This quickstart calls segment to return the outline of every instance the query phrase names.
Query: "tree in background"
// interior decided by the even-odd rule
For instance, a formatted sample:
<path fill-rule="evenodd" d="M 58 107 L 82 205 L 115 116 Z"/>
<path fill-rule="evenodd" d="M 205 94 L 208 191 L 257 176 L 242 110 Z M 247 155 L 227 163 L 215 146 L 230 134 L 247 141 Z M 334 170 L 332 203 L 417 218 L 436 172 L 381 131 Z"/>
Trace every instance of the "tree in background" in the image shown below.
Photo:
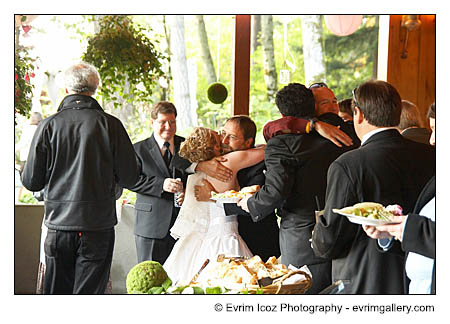
<path fill-rule="evenodd" d="M 364 16 L 361 27 L 353 34 L 345 37 L 341 37 L 331 34 L 328 30 L 324 35 L 324 42 L 325 62 L 327 77 L 327 84 L 334 92 L 339 100 L 352 97 L 352 90 L 362 83 L 372 78 L 377 78 L 378 37 L 379 21 L 378 16 L 371 16 Z"/>
<path fill-rule="evenodd" d="M 177 126 L 182 130 L 197 125 L 196 110 L 196 106 L 192 108 L 195 110 L 191 110 L 190 88 L 195 87 L 196 89 L 196 85 L 190 84 L 190 80 L 186 55 L 184 16 L 179 15 L 166 16 L 169 23 L 170 37 L 170 41 L 169 45 L 171 58 L 170 62 L 172 75 L 172 82 L 174 93 L 174 103 L 177 108 Z"/>
<path fill-rule="evenodd" d="M 267 91 L 267 100 L 272 103 L 276 102 L 275 101 L 275 96 L 278 90 L 277 87 L 277 72 L 276 68 L 274 47 L 273 36 L 273 19 L 272 15 L 262 15 L 261 18 L 261 23 L 262 35 L 261 39 L 263 50 L 263 55 L 264 77 L 266 85 Z"/>
<path fill-rule="evenodd" d="M 322 47 L 322 36 L 323 32 L 322 23 L 322 15 L 303 15 L 301 17 L 303 49 L 305 73 L 305 83 L 307 86 L 316 81 L 326 81 L 326 77 L 324 59 L 324 55 Z"/>
<path fill-rule="evenodd" d="M 135 16 L 104 16 L 111 20 L 123 20 L 132 22 L 102 28 L 101 34 L 119 34 L 126 30 L 131 30 L 127 35 L 139 34 L 153 45 L 152 51 L 158 52 L 159 71 L 147 70 L 143 73 L 150 79 L 148 91 L 144 83 L 137 78 L 124 77 L 121 71 L 112 69 L 102 77 L 102 87 L 111 92 L 109 100 L 103 93 L 103 100 L 117 103 L 118 109 L 108 108 L 123 121 L 133 141 L 142 139 L 151 133 L 148 111 L 153 103 L 160 100 L 168 100 L 175 103 L 180 112 L 180 123 L 182 118 L 191 119 L 191 123 L 213 128 L 220 125 L 231 113 L 231 94 L 227 99 L 222 105 L 212 104 L 207 97 L 207 89 L 213 79 L 214 67 L 220 72 L 215 79 L 224 84 L 231 93 L 232 46 L 234 15 L 213 15 L 199 16 L 189 15 L 177 18 L 183 18 L 186 66 L 191 62 L 197 68 L 190 70 L 185 66 L 184 91 L 198 103 L 197 117 L 192 117 L 192 110 L 185 110 L 186 104 L 176 104 L 174 72 L 178 73 L 180 69 L 175 69 L 171 52 L 176 51 L 172 47 L 181 44 L 170 39 L 174 37 L 174 26 L 168 23 L 174 16 L 152 15 L 139 15 Z M 283 41 L 286 36 L 296 69 L 291 71 L 291 82 L 308 83 L 305 71 L 312 65 L 307 63 L 304 24 L 308 17 L 299 15 L 285 16 L 262 16 L 258 15 L 253 17 L 252 46 L 251 54 L 250 115 L 256 122 L 260 133 L 266 121 L 281 117 L 275 106 L 269 99 L 278 89 L 284 86 L 276 81 L 279 71 L 284 66 Z M 313 81 L 326 81 L 340 99 L 350 96 L 353 88 L 360 83 L 376 75 L 376 64 L 378 20 L 376 16 L 365 16 L 361 27 L 355 34 L 345 37 L 339 37 L 331 34 L 325 26 L 322 17 L 315 27 L 321 33 L 313 36 L 322 48 L 322 66 Z M 116 61 L 116 56 L 126 54 L 132 57 L 135 51 L 123 42 L 120 48 L 109 46 L 98 58 L 109 58 L 100 62 L 100 67 L 111 65 Z M 265 36 L 270 35 L 273 45 L 263 46 L 263 28 Z M 288 21 L 287 36 L 283 33 L 284 21 Z M 97 36 L 80 34 L 80 38 L 100 38 Z M 124 57 L 123 66 L 134 66 L 128 63 L 129 57 Z M 275 82 L 267 83 L 264 77 L 270 72 L 270 80 Z M 120 87 L 112 81 L 125 81 Z M 138 36 L 135 40 L 138 44 L 143 39 Z M 187 87 L 188 82 L 194 80 L 195 84 Z M 186 134 L 180 127 L 180 134 Z M 145 67 L 145 62 L 138 68 Z M 320 56 L 315 52 L 314 58 Z"/>
<path fill-rule="evenodd" d="M 205 67 L 206 77 L 208 83 L 210 84 L 216 82 L 217 80 L 216 72 L 214 67 L 214 63 L 212 58 L 208 40 L 208 37 L 206 29 L 204 20 L 202 15 L 195 15 L 197 25 L 199 40 L 199 45 L 200 45 L 202 61 Z"/>

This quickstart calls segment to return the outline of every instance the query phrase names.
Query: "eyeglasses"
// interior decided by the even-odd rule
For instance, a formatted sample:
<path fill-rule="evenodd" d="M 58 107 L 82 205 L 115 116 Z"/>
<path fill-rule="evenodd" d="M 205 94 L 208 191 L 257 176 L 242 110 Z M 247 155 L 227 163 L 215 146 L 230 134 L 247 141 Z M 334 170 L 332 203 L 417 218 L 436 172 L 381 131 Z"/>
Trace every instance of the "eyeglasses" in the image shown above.
<path fill-rule="evenodd" d="M 328 88 L 327 84 L 322 82 L 316 82 L 318 83 L 314 83 L 309 86 L 309 89 L 320 88 Z"/>
<path fill-rule="evenodd" d="M 356 96 L 356 92 L 357 88 L 354 88 L 352 91 L 352 98 L 355 106 L 360 107 L 357 101 Z"/>
<path fill-rule="evenodd" d="M 227 134 L 225 130 L 219 130 L 218 134 L 223 138 L 226 138 L 228 135 L 229 140 L 235 142 L 233 141 L 238 141 L 240 138 L 232 134 Z"/>
<path fill-rule="evenodd" d="M 161 126 L 162 126 L 168 123 L 169 126 L 173 126 L 176 125 L 176 120 L 165 120 L 167 121 L 161 120 L 156 120 L 157 123 Z"/>

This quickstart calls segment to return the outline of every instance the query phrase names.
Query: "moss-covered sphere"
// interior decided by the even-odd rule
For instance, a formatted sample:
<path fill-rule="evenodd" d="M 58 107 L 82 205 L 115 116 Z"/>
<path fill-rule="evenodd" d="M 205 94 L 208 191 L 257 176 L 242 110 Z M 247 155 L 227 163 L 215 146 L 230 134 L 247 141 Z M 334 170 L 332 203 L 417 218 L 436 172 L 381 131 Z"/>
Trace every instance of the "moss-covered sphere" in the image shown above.
<path fill-rule="evenodd" d="M 208 98 L 212 103 L 219 104 L 223 103 L 226 99 L 228 95 L 228 92 L 226 87 L 221 83 L 215 82 L 217 83 L 213 83 L 208 87 L 207 94 Z"/>
<path fill-rule="evenodd" d="M 150 290 L 153 287 L 158 287 L 162 285 L 167 278 L 168 280 L 168 275 L 159 262 L 155 261 L 144 261 L 134 266 L 129 272 L 126 279 L 126 286 L 128 294 L 137 294 L 141 293 L 144 294 L 151 293 Z"/>

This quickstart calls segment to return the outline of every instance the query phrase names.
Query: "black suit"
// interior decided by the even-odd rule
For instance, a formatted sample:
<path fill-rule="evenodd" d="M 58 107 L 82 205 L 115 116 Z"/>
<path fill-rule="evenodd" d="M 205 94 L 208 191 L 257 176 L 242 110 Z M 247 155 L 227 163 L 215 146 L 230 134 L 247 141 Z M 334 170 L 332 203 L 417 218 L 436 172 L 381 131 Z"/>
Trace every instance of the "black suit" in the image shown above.
<path fill-rule="evenodd" d="M 350 222 L 346 217 L 332 212 L 332 208 L 341 208 L 361 202 L 377 202 L 385 205 L 398 204 L 402 207 L 405 214 L 412 210 L 422 188 L 435 172 L 435 153 L 433 147 L 404 139 L 394 128 L 372 135 L 360 148 L 344 154 L 331 164 L 328 173 L 328 178 L 325 211 L 314 228 L 313 243 L 314 252 L 319 256 L 332 259 L 332 281 L 344 280 L 344 293 L 359 294 L 402 294 L 404 290 L 403 278 L 404 254 L 396 240 L 387 252 L 381 254 L 378 241 L 368 237 L 361 226 Z"/>
<path fill-rule="evenodd" d="M 137 193 L 135 226 L 134 230 L 136 237 L 136 244 L 139 263 L 145 260 L 154 260 L 163 264 L 173 248 L 175 241 L 170 235 L 169 229 L 171 228 L 175 221 L 180 208 L 174 207 L 174 194 L 163 191 L 163 183 L 166 178 L 181 178 L 185 185 L 187 177 L 184 173 L 177 170 L 175 175 L 172 163 L 167 167 L 164 161 L 159 147 L 153 135 L 149 138 L 139 142 L 134 145 L 141 173 L 137 183 L 129 189 Z M 178 155 L 180 144 L 185 138 L 175 135 L 174 140 L 174 156 Z"/>
<path fill-rule="evenodd" d="M 331 283 L 331 264 L 329 260 L 315 256 L 309 243 L 315 223 L 316 195 L 322 207 L 324 205 L 328 166 L 340 155 L 359 144 L 358 138 L 353 138 L 355 146 L 341 148 L 315 133 L 302 135 L 292 134 L 277 135 L 268 141 L 265 152 L 265 160 L 267 168 L 265 184 L 258 193 L 248 200 L 248 207 L 253 218 L 258 221 L 277 209 L 281 218 L 280 231 L 281 262 L 286 265 L 292 264 L 298 268 L 307 264 L 312 273 L 313 285 L 307 293 L 315 294 L 319 292 Z M 335 125 L 339 125 L 350 133 L 352 132 L 337 114 L 327 114 L 320 116 L 321 120 Z"/>
<path fill-rule="evenodd" d="M 251 251 L 254 255 L 258 255 L 265 261 L 272 256 L 279 257 L 280 253 L 279 242 L 279 229 L 276 216 L 274 211 L 262 220 L 258 222 L 254 222 L 249 214 L 235 204 L 224 204 L 226 215 L 238 215 L 238 227 L 239 233 L 244 240 Z M 265 174 L 264 176 L 265 165 L 263 161 L 255 165 L 241 170 L 236 174 L 241 188 L 246 186 L 257 185 L 263 186 L 265 181 Z"/>
<path fill-rule="evenodd" d="M 435 252 L 436 248 L 436 226 L 435 222 L 428 218 L 420 215 L 422 209 L 436 194 L 436 186 L 435 175 L 427 184 L 420 194 L 413 212 L 409 214 L 404 231 L 402 241 L 402 247 L 408 257 L 409 252 L 412 252 L 434 259 L 436 258 Z M 431 293 L 436 294 L 435 271 L 435 260 L 434 263 L 432 278 L 432 286 Z M 407 282 L 405 288 L 409 287 Z M 407 288 L 405 292 L 409 292 Z"/>

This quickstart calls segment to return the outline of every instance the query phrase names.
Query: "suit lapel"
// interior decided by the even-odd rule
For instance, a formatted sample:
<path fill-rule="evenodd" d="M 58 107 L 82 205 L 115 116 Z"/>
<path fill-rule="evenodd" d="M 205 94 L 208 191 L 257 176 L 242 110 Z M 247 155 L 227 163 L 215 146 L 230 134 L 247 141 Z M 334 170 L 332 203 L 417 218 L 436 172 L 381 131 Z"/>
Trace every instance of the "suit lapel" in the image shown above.
<path fill-rule="evenodd" d="M 149 141 L 149 152 L 150 154 L 153 158 L 158 168 L 165 176 L 170 177 L 171 177 L 171 175 L 167 167 L 161 154 L 160 148 L 159 147 L 155 139 L 153 133 Z"/>

